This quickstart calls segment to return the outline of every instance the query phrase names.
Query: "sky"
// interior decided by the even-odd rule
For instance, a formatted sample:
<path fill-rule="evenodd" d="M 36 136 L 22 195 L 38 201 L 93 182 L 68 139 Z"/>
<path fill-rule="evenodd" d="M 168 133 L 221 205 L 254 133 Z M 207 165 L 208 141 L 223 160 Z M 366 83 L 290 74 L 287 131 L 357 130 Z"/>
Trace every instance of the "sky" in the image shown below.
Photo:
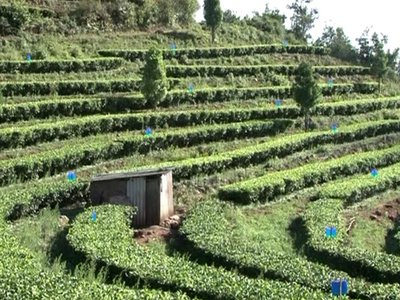
<path fill-rule="evenodd" d="M 313 0 L 309 6 L 317 9 L 319 13 L 319 17 L 315 23 L 315 27 L 311 30 L 311 34 L 314 40 L 321 35 L 325 26 L 342 27 L 345 33 L 350 39 L 353 45 L 356 45 L 356 38 L 360 37 L 365 28 L 370 27 L 370 33 L 375 32 L 385 34 L 388 38 L 388 43 L 386 47 L 389 49 L 400 48 L 400 35 L 396 26 L 399 16 L 399 5 L 398 0 L 331 0 Z M 220 0 L 222 9 L 227 10 L 229 9 L 239 16 L 251 16 L 254 11 L 263 12 L 267 3 L 270 9 L 277 9 L 288 17 L 285 26 L 290 29 L 290 21 L 291 11 L 287 9 L 287 5 L 293 3 L 293 0 Z M 196 13 L 196 20 L 199 21 L 203 19 L 203 13 L 202 8 Z M 203 0 L 198 0 L 201 8 L 203 4 Z"/>

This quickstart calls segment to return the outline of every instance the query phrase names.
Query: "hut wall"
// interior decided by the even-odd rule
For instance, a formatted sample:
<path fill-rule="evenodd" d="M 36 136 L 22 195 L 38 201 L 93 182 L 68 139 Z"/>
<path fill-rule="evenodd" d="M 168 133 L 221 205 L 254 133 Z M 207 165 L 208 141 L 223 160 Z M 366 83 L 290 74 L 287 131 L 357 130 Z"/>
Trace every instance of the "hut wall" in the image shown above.
<path fill-rule="evenodd" d="M 133 223 L 134 227 L 140 227 L 146 224 L 146 177 L 138 177 L 134 178 L 128 179 L 126 193 L 130 201 L 130 205 L 137 206 L 137 211 L 134 217 Z"/>
<path fill-rule="evenodd" d="M 164 220 L 170 216 L 174 213 L 173 200 L 172 172 L 168 172 L 168 173 L 162 175 L 161 178 L 161 185 L 160 189 L 161 193 L 160 200 L 160 212 L 159 216 L 160 220 Z"/>
<path fill-rule="evenodd" d="M 160 176 L 153 176 L 151 177 L 147 177 L 147 181 L 146 183 L 147 187 L 146 200 L 146 224 L 149 225 L 159 224 L 160 222 Z"/>
<path fill-rule="evenodd" d="M 127 179 L 115 179 L 115 180 L 96 182 L 92 182 L 90 186 L 91 200 L 94 205 L 100 205 L 104 203 L 118 204 L 131 205 L 126 193 L 126 187 Z"/>

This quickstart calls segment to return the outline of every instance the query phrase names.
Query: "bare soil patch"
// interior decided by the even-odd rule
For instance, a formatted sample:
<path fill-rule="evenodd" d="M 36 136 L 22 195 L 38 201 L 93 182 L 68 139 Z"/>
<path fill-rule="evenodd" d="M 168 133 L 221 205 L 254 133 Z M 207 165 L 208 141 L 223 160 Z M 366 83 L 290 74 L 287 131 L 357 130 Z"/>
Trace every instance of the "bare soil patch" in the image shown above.
<path fill-rule="evenodd" d="M 151 226 L 147 228 L 135 229 L 134 232 L 134 238 L 138 243 L 143 245 L 155 240 L 163 240 L 167 242 L 173 237 L 177 236 L 180 227 L 184 218 L 185 212 L 183 209 L 177 209 L 175 214 L 165 220 L 160 224 Z"/>

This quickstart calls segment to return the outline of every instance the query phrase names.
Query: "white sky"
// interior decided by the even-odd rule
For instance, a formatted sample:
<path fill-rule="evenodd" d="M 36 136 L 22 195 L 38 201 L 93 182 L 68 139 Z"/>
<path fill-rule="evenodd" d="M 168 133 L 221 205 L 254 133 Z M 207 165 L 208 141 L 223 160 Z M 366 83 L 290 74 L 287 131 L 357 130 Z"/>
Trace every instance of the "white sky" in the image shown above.
<path fill-rule="evenodd" d="M 400 8 L 400 0 L 395 0 L 313 0 L 309 6 L 317 9 L 319 13 L 319 18 L 315 21 L 315 26 L 311 32 L 313 40 L 320 36 L 325 25 L 336 27 L 342 27 L 345 33 L 350 39 L 353 45 L 357 45 L 355 39 L 360 37 L 365 28 L 370 27 L 370 34 L 375 31 L 387 35 L 388 39 L 387 48 L 393 49 L 399 47 L 400 49 L 400 35 L 398 23 L 400 18 L 399 14 Z M 290 29 L 290 21 L 291 11 L 287 9 L 287 5 L 293 3 L 293 0 L 220 0 L 222 9 L 224 10 L 231 9 L 236 15 L 243 16 L 247 15 L 251 16 L 253 11 L 263 12 L 267 3 L 270 9 L 278 9 L 288 17 L 286 21 L 286 27 Z M 203 8 L 196 13 L 196 20 L 203 20 Z M 198 0 L 201 7 L 203 6 L 203 0 Z"/>

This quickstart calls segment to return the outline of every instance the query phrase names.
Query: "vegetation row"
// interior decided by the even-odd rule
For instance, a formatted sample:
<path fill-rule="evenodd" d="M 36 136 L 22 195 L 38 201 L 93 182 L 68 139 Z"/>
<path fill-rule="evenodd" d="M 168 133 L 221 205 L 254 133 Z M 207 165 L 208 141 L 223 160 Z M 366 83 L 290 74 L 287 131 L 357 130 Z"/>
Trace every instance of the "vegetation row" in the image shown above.
<path fill-rule="evenodd" d="M 268 249 L 265 245 L 247 241 L 242 236 L 235 233 L 235 227 L 241 225 L 236 223 L 232 217 L 227 220 L 227 215 L 232 216 L 236 209 L 228 203 L 222 203 L 216 199 L 212 199 L 197 204 L 189 213 L 185 220 L 181 231 L 190 242 L 206 256 L 210 256 L 217 261 L 225 260 L 227 265 L 238 269 L 250 276 L 262 276 L 269 279 L 277 279 L 287 282 L 293 282 L 312 289 L 322 290 L 327 292 L 331 292 L 331 280 L 338 278 L 344 278 L 348 279 L 350 287 L 349 297 L 359 299 L 396 299 L 400 293 L 400 284 L 369 283 L 360 278 L 353 278 L 348 274 L 321 264 L 312 262 L 295 255 Z"/>
<path fill-rule="evenodd" d="M 206 76 L 225 76 L 232 74 L 235 76 L 241 76 L 256 75 L 262 73 L 267 73 L 272 72 L 277 74 L 294 75 L 298 67 L 297 65 L 266 65 L 244 66 L 203 66 L 199 65 L 193 66 L 174 66 L 170 65 L 166 67 L 167 75 L 171 77 L 181 78 L 183 77 Z M 313 68 L 314 72 L 321 75 L 330 76 L 340 76 L 363 75 L 370 75 L 370 69 L 365 67 L 355 66 L 317 66 Z"/>
<path fill-rule="evenodd" d="M 69 60 L 43 60 L 21 61 L 0 61 L 0 73 L 51 73 L 55 72 L 59 73 L 64 72 L 77 72 L 75 73 L 84 72 L 103 71 L 120 68 L 123 63 L 123 59 L 119 58 L 95 58 L 93 59 Z"/>
<path fill-rule="evenodd" d="M 147 250 L 132 240 L 130 226 L 129 212 L 125 207 L 108 205 L 99 207 L 97 211 L 99 218 L 94 224 L 90 219 L 91 209 L 87 210 L 78 216 L 68 234 L 68 239 L 73 247 L 91 257 L 98 259 L 110 265 L 114 265 L 126 271 L 128 277 L 137 277 L 148 282 L 155 282 L 165 286 L 171 286 L 187 292 L 193 292 L 203 297 L 218 299 L 258 299 L 262 298 L 277 299 L 292 299 L 306 295 L 307 299 L 325 299 L 328 295 L 317 291 L 309 291 L 300 285 L 273 281 L 265 281 L 261 279 L 252 279 L 227 271 L 223 268 L 196 264 L 178 256 L 169 257 L 147 248 Z M 113 225 L 109 227 L 109 220 L 113 220 Z"/>
<path fill-rule="evenodd" d="M 275 134 L 274 130 L 280 129 L 271 122 L 250 122 L 248 123 L 239 123 L 219 125 L 212 125 L 180 129 L 175 130 L 173 133 L 155 133 L 150 137 L 146 136 L 141 132 L 128 132 L 120 135 L 116 138 L 109 135 L 97 136 L 87 143 L 71 143 L 59 149 L 53 149 L 43 152 L 23 157 L 0 161 L 0 185 L 2 186 L 20 181 L 26 181 L 56 174 L 79 166 L 88 165 L 105 160 L 127 156 L 136 153 L 146 153 L 152 149 L 162 149 L 173 146 L 178 147 L 183 147 L 200 144 L 206 142 L 222 140 L 231 140 L 241 137 L 252 137 L 265 136 L 266 133 Z"/>
<path fill-rule="evenodd" d="M 400 259 L 394 255 L 347 246 L 345 240 L 347 236 L 346 229 L 346 221 L 343 215 L 344 201 L 340 199 L 323 199 L 309 203 L 303 217 L 308 236 L 307 249 L 307 255 L 315 260 L 341 269 L 351 274 L 366 277 L 369 281 L 378 282 L 394 283 L 399 282 L 400 274 Z M 336 238 L 327 238 L 324 234 L 324 229 L 327 225 L 336 227 L 338 233 Z M 398 169 L 399 163 L 382 170 L 393 171 Z M 359 180 L 366 179 L 359 176 Z"/>
<path fill-rule="evenodd" d="M 384 165 L 393 162 L 385 157 L 380 161 L 376 158 L 380 156 L 373 153 L 352 155 L 348 157 L 330 161 L 309 166 L 309 165 L 290 170 L 277 172 L 273 177 L 270 174 L 257 178 L 229 185 L 220 189 L 219 196 L 221 199 L 233 201 L 238 203 L 265 202 L 274 199 L 276 196 L 303 188 L 314 184 L 328 181 L 340 175 L 339 171 L 345 174 L 352 174 L 367 169 L 371 162 L 380 163 Z M 400 123 L 396 121 L 386 121 L 384 122 L 376 122 L 375 126 L 361 125 L 356 125 L 354 129 L 345 128 L 338 133 L 324 134 L 316 134 L 308 139 L 319 145 L 322 141 L 349 141 L 379 134 L 385 134 L 399 130 Z M 303 139 L 301 148 L 306 147 L 309 142 L 306 138 L 307 144 Z"/>
<path fill-rule="evenodd" d="M 296 54 L 312 54 L 327 55 L 328 53 L 327 49 L 323 47 L 319 47 L 299 45 L 291 45 L 286 47 L 279 45 L 261 45 L 257 46 L 246 46 L 232 47 L 210 48 L 176 49 L 178 50 L 169 49 L 163 50 L 163 55 L 164 59 L 178 58 L 185 57 L 190 59 L 211 58 L 215 58 L 233 56 L 247 56 L 257 54 L 285 53 Z M 122 57 L 131 61 L 140 60 L 144 60 L 146 54 L 146 50 L 102 50 L 97 52 L 102 56 L 115 57 Z"/>

